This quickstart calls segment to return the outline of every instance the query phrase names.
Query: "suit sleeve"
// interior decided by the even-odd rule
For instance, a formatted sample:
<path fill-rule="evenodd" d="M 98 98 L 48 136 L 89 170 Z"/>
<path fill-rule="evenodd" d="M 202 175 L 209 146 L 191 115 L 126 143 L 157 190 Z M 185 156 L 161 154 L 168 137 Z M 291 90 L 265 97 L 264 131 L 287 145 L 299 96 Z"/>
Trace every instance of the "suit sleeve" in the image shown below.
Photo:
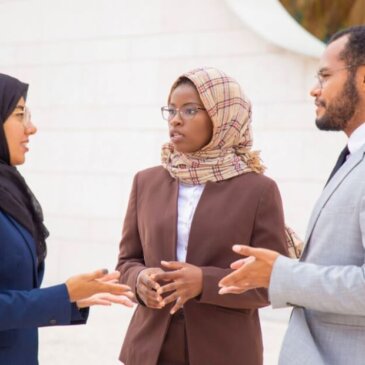
<path fill-rule="evenodd" d="M 351 315 L 365 315 L 365 262 L 362 266 L 350 265 L 345 265 L 341 266 L 335 265 L 327 266 L 290 260 L 284 257 L 279 256 L 274 265 L 269 287 L 270 297 L 274 308 L 289 306 L 296 306 L 314 310 L 338 314 Z M 365 198 L 362 198 L 359 219 L 362 243 L 365 253 Z"/>
<path fill-rule="evenodd" d="M 9 290 L 0 290 L 0 331 L 23 328 L 30 328 L 46 326 L 77 324 L 85 323 L 88 311 L 86 310 L 79 311 L 74 304 L 70 303 L 67 290 L 65 284 L 60 284 L 55 286 L 39 289 L 35 289 L 27 291 Z"/>
<path fill-rule="evenodd" d="M 251 242 L 247 243 L 254 247 L 261 247 L 271 249 L 279 252 L 284 255 L 288 255 L 285 236 L 283 211 L 281 197 L 275 182 L 271 181 L 265 188 L 261 196 L 256 210 L 255 221 Z M 203 273 L 203 290 L 198 300 L 199 302 L 237 309 L 250 309 L 263 307 L 269 305 L 268 294 L 267 289 L 262 288 L 251 290 L 239 295 L 233 294 L 218 295 L 218 283 L 221 279 L 232 271 L 231 269 L 225 269 L 214 267 L 202 267 Z"/>
<path fill-rule="evenodd" d="M 121 282 L 130 286 L 137 297 L 136 288 L 136 280 L 140 272 L 145 269 L 143 252 L 138 229 L 137 216 L 137 211 L 136 207 L 137 203 L 137 185 L 138 173 L 134 178 L 130 195 L 122 233 L 122 238 L 120 244 L 120 248 L 116 270 L 120 271 L 121 275 Z"/>

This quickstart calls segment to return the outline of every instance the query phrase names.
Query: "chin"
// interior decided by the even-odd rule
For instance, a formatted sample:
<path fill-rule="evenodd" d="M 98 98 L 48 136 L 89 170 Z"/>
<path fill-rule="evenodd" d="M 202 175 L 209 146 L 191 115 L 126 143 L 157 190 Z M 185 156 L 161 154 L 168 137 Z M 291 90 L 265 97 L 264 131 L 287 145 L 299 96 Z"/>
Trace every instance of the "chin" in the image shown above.
<path fill-rule="evenodd" d="M 25 162 L 25 157 L 21 158 L 19 158 L 12 160 L 11 159 L 11 164 L 12 166 L 16 166 L 23 165 Z"/>

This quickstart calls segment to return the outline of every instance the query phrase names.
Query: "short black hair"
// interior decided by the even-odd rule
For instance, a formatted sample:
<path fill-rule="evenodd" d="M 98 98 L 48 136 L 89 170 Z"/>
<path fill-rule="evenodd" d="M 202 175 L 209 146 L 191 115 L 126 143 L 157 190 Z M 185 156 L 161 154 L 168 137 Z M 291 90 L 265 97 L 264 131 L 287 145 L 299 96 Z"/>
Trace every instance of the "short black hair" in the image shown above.
<path fill-rule="evenodd" d="M 348 36 L 348 40 L 343 51 L 342 51 L 340 55 L 340 59 L 344 60 L 347 65 L 352 66 L 356 69 L 358 67 L 365 64 L 365 25 L 360 25 L 347 28 L 337 32 L 331 37 L 328 43 L 329 44 L 344 36 Z"/>

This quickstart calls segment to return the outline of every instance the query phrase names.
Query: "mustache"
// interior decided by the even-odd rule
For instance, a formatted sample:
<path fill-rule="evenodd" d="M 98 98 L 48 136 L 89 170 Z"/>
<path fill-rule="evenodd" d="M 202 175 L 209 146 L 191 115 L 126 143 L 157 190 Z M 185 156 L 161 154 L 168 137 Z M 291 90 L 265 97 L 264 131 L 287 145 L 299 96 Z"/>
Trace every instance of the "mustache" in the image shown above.
<path fill-rule="evenodd" d="M 326 105 L 325 101 L 318 99 L 315 100 L 315 105 L 317 106 L 326 107 Z"/>

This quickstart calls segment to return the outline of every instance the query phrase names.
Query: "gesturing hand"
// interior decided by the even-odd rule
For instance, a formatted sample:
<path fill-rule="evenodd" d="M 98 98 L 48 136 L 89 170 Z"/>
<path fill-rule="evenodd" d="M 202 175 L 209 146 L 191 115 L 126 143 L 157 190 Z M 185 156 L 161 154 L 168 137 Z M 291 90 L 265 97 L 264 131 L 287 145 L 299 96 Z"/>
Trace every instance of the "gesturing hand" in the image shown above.
<path fill-rule="evenodd" d="M 108 306 L 113 304 L 117 304 L 124 305 L 128 307 L 133 307 L 133 302 L 129 299 L 133 299 L 134 295 L 128 286 L 123 294 L 124 295 L 118 295 L 107 293 L 101 293 L 95 294 L 90 297 L 80 300 L 76 302 L 78 307 L 79 308 L 83 308 L 97 305 Z M 99 280 L 103 282 L 111 284 L 119 282 L 120 272 L 116 271 L 106 275 Z"/>
<path fill-rule="evenodd" d="M 139 297 L 144 303 L 147 307 L 155 309 L 159 309 L 164 306 L 162 296 L 157 292 L 160 287 L 159 283 L 151 276 L 155 274 L 162 273 L 164 272 L 159 268 L 148 268 L 141 271 L 137 277 L 137 281 L 136 290 Z"/>
<path fill-rule="evenodd" d="M 220 291 L 219 289 L 219 294 L 228 294 L 226 293 L 238 294 L 254 288 L 263 287 L 269 287 L 272 270 L 275 261 L 280 254 L 271 250 L 260 248 L 254 248 L 242 245 L 234 245 L 233 250 L 241 255 L 248 256 L 247 258 L 238 260 L 230 265 L 236 271 L 224 277 L 219 283 Z"/>
<path fill-rule="evenodd" d="M 174 271 L 164 272 L 153 274 L 152 278 L 157 281 L 161 281 L 170 282 L 160 287 L 157 291 L 160 294 L 172 292 L 163 300 L 164 305 L 175 301 L 174 307 L 170 310 L 170 314 L 173 314 L 183 306 L 186 301 L 197 296 L 202 292 L 203 276 L 201 268 L 191 264 L 181 262 L 171 261 L 172 262 L 161 261 L 162 266 Z"/>
<path fill-rule="evenodd" d="M 103 278 L 104 279 L 110 280 L 110 275 L 108 275 L 108 270 L 102 269 L 91 273 L 74 276 L 68 279 L 65 283 L 69 294 L 70 302 L 76 302 L 83 299 L 90 297 L 95 294 L 100 293 L 108 293 L 116 295 L 125 295 L 125 293 L 131 290 L 128 286 L 116 283 L 113 280 L 121 274 L 118 273 L 114 274 L 115 277 L 112 276 L 112 282 L 103 282 Z"/>

